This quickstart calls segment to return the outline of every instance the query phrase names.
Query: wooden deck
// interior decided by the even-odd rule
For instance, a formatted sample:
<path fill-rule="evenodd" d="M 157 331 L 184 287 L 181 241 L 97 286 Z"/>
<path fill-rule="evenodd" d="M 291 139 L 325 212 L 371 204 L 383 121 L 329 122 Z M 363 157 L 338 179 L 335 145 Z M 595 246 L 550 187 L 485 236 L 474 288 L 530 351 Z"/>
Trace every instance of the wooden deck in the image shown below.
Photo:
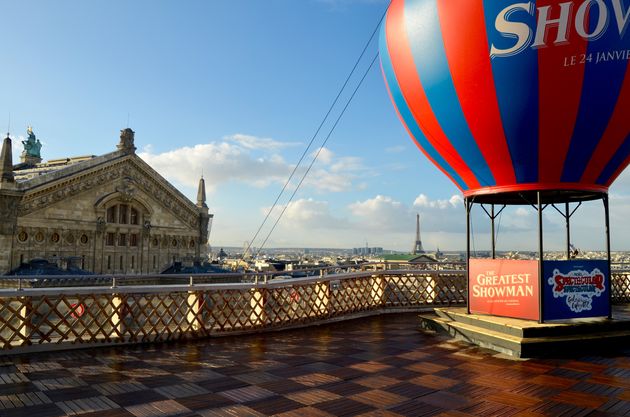
<path fill-rule="evenodd" d="M 559 359 L 517 361 L 504 359 L 490 351 L 451 341 L 446 337 L 419 333 L 417 314 L 397 314 L 380 316 L 297 330 L 237 337 L 219 338 L 180 344 L 164 344 L 145 347 L 107 348 L 0 358 L 0 416 L 166 416 L 314 416 L 621 416 L 630 414 L 630 346 L 586 357 L 572 357 L 570 351 L 558 352 Z"/>

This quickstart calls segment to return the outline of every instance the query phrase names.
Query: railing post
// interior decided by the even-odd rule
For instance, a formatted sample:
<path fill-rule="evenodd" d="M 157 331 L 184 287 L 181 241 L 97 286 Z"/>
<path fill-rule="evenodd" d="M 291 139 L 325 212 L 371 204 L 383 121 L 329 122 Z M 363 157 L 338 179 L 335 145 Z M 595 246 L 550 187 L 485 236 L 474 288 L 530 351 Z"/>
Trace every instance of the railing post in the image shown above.
<path fill-rule="evenodd" d="M 187 321 L 191 327 L 191 330 L 196 332 L 202 329 L 201 306 L 202 294 L 194 291 L 189 291 L 187 301 L 188 308 Z"/>
<path fill-rule="evenodd" d="M 436 289 L 438 282 L 438 273 L 432 273 L 426 277 L 426 287 L 425 291 L 426 295 L 426 300 L 427 304 L 431 304 L 435 303 L 436 295 Z M 437 300 L 440 301 L 442 300 Z"/>
<path fill-rule="evenodd" d="M 30 345 L 30 340 L 32 329 L 31 317 L 32 309 L 32 299 L 29 295 L 25 297 L 21 297 L 19 298 L 22 304 L 19 313 L 19 318 L 21 321 L 21 325 L 19 332 L 20 336 L 22 339 L 22 346 Z"/>
<path fill-rule="evenodd" d="M 374 275 L 369 278 L 370 286 L 370 299 L 371 303 L 375 307 L 382 307 L 384 303 L 384 281 L 382 275 Z"/>
<path fill-rule="evenodd" d="M 192 290 L 188 292 L 187 303 L 188 306 L 187 321 L 191 327 L 190 327 L 192 331 L 196 332 L 202 329 L 202 319 L 200 315 L 201 311 L 201 307 L 202 293 L 196 292 Z M 190 276 L 189 286 L 193 288 L 194 284 L 193 277 Z"/>
<path fill-rule="evenodd" d="M 324 315 L 328 313 L 329 309 L 330 301 L 330 282 L 315 282 L 315 293 L 316 297 L 315 302 L 315 309 L 320 315 Z"/>
<path fill-rule="evenodd" d="M 126 330 L 125 325 L 125 317 L 127 313 L 127 309 L 126 302 L 125 298 L 120 294 L 114 293 L 112 299 L 112 332 L 114 336 L 119 338 L 122 342 L 124 339 L 124 334 Z"/>
<path fill-rule="evenodd" d="M 251 308 L 250 321 L 254 326 L 261 326 L 265 324 L 267 320 L 267 317 L 265 309 L 265 293 L 266 289 L 262 288 L 253 288 L 251 291 L 251 295 L 250 304 Z"/>

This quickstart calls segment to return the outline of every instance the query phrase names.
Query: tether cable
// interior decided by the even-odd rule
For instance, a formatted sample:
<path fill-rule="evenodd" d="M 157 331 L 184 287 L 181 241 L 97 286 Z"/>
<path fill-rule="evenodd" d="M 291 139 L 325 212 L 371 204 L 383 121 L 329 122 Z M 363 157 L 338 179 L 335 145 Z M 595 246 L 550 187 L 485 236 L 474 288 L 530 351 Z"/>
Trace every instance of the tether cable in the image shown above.
<path fill-rule="evenodd" d="M 275 229 L 280 220 L 291 202 L 316 161 L 319 155 L 334 131 L 345 112 L 349 106 L 378 57 L 378 52 L 377 52 L 351 95 L 322 144 L 319 148 L 301 179 L 292 194 L 287 203 L 283 208 L 275 222 L 256 253 L 257 257 L 260 252 Z"/>
<path fill-rule="evenodd" d="M 243 260 L 251 248 L 271 214 L 276 207 L 280 199 L 284 193 L 311 147 L 316 138 L 333 110 L 342 94 L 345 90 L 356 69 L 361 61 L 379 28 L 386 14 L 388 7 L 381 17 L 350 72 L 322 120 L 291 173 L 275 200 L 255 234 L 248 244 L 247 248 L 242 255 L 241 260 Z"/>

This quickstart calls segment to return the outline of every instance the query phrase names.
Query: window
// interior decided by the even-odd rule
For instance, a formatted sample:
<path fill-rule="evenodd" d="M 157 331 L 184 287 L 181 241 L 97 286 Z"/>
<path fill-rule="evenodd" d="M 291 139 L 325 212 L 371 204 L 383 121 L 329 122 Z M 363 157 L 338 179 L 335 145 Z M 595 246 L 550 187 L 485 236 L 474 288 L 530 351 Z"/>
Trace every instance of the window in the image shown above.
<path fill-rule="evenodd" d="M 157 268 L 156 267 L 156 257 L 154 254 L 153 259 L 153 269 Z"/>
<path fill-rule="evenodd" d="M 119 236 L 118 242 L 118 246 L 126 246 L 127 242 L 127 235 L 124 233 L 120 233 Z"/>
<path fill-rule="evenodd" d="M 139 216 L 138 212 L 135 208 L 131 208 L 130 213 L 130 224 L 134 225 L 138 225 L 139 223 Z"/>
<path fill-rule="evenodd" d="M 135 256 L 132 256 L 131 259 L 131 268 L 133 269 L 135 266 Z"/>
<path fill-rule="evenodd" d="M 128 222 L 128 207 L 127 205 L 121 204 L 119 207 L 119 223 L 122 224 L 127 224 Z"/>
<path fill-rule="evenodd" d="M 119 259 L 120 260 L 119 265 L 120 269 L 123 270 L 124 270 L 123 260 L 123 256 L 121 255 Z"/>
<path fill-rule="evenodd" d="M 107 256 L 107 269 L 110 270 L 111 270 L 111 256 Z"/>
<path fill-rule="evenodd" d="M 115 234 L 111 232 L 108 232 L 106 235 L 106 246 L 114 246 L 115 238 Z"/>
<path fill-rule="evenodd" d="M 138 235 L 136 234 L 130 234 L 129 239 L 129 245 L 133 247 L 137 247 L 138 245 Z"/>
<path fill-rule="evenodd" d="M 119 206 L 112 206 L 107 209 L 107 222 L 110 223 L 116 223 L 117 217 L 117 207 Z"/>

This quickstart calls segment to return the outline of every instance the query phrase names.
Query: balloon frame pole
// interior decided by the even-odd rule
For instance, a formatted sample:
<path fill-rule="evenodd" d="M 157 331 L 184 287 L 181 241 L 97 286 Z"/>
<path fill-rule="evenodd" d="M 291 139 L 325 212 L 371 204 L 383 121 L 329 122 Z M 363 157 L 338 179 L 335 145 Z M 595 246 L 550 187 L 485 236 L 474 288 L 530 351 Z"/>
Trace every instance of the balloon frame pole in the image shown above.
<path fill-rule="evenodd" d="M 542 217 L 543 212 L 541 192 L 537 190 L 537 200 L 538 222 L 538 238 L 539 260 L 539 278 L 540 282 L 539 287 L 539 323 L 544 323 L 544 289 L 543 258 L 543 215 Z"/>
<path fill-rule="evenodd" d="M 607 194 L 603 194 L 602 198 L 605 212 L 605 223 L 606 245 L 608 267 L 609 279 L 609 287 L 608 291 L 609 305 L 609 310 L 608 319 L 612 319 L 612 307 L 613 303 L 612 296 L 612 281 L 611 258 L 610 231 L 609 199 Z"/>
<path fill-rule="evenodd" d="M 470 307 L 470 235 L 471 231 L 470 224 L 470 212 L 473 204 L 469 200 L 469 198 L 465 198 L 466 218 L 466 234 L 467 238 L 466 243 L 466 279 L 467 295 L 466 300 L 467 310 L 467 314 L 471 314 Z"/>

